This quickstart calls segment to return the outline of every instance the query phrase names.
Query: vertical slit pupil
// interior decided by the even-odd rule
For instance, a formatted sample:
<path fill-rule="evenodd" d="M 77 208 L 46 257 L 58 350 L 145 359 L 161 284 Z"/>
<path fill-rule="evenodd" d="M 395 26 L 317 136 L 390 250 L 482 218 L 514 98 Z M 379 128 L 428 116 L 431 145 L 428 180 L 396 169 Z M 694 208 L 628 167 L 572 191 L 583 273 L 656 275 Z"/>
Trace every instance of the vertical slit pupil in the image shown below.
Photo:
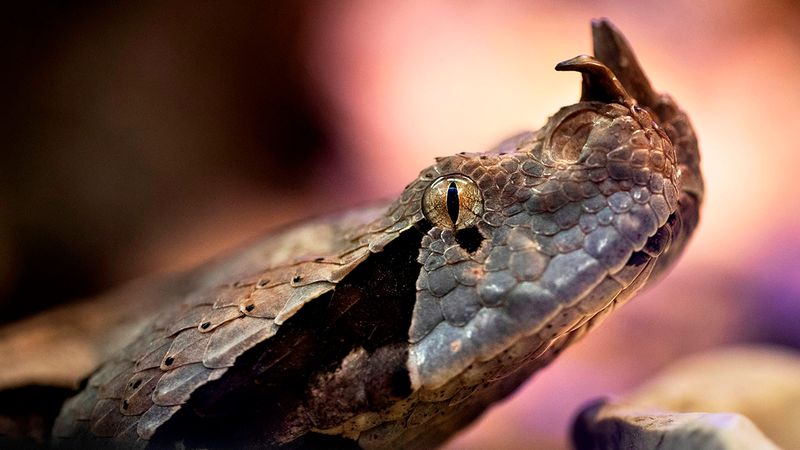
<path fill-rule="evenodd" d="M 446 204 L 447 208 L 448 214 L 454 226 L 457 222 L 459 214 L 460 206 L 458 189 L 456 183 L 453 181 L 451 181 L 448 187 Z"/>

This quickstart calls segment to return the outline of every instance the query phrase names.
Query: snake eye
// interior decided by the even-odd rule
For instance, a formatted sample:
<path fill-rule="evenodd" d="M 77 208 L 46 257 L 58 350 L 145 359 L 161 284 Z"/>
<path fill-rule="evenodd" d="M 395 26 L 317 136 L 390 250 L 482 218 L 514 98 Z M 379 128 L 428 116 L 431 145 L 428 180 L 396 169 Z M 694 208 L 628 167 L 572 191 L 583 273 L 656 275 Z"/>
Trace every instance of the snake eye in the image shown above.
<path fill-rule="evenodd" d="M 425 216 L 434 226 L 456 230 L 468 228 L 475 225 L 483 211 L 483 204 L 480 191 L 474 181 L 462 175 L 447 175 L 437 179 L 428 187 L 423 196 L 422 203 L 422 209 Z"/>

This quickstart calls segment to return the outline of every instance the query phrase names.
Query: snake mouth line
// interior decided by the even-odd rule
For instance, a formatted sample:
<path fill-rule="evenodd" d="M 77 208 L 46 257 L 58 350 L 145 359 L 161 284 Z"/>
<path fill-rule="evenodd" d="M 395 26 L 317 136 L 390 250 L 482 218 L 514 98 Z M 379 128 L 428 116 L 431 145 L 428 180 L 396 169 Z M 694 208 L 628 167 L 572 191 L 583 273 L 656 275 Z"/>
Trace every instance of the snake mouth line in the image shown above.
<path fill-rule="evenodd" d="M 676 231 L 677 213 L 675 212 L 668 217 L 667 221 L 650 236 L 641 250 L 634 251 L 628 259 L 623 268 L 606 276 L 624 287 L 604 305 L 592 314 L 587 315 L 584 319 L 575 325 L 555 334 L 548 344 L 548 347 L 553 345 L 556 341 L 576 333 L 582 335 L 601 321 L 615 308 L 634 296 L 644 285 L 650 277 L 657 263 L 660 256 L 669 251 L 670 244 Z M 561 309 L 558 314 L 564 314 L 564 311 L 577 308 L 591 293 L 584 296 L 572 305 Z M 553 325 L 554 320 L 550 320 L 544 326 Z"/>
<path fill-rule="evenodd" d="M 672 213 L 668 218 L 665 224 L 660 227 L 649 237 L 641 250 L 634 251 L 628 259 L 623 268 L 613 273 L 609 273 L 604 279 L 612 279 L 621 285 L 619 292 L 597 310 L 586 315 L 575 324 L 567 327 L 559 327 L 559 321 L 575 309 L 591 295 L 591 291 L 572 304 L 563 306 L 553 314 L 551 318 L 529 332 L 524 334 L 504 349 L 491 357 L 480 362 L 488 361 L 507 351 L 523 339 L 539 334 L 548 329 L 552 330 L 550 338 L 543 341 L 541 345 L 531 351 L 530 357 L 543 354 L 561 340 L 566 339 L 572 341 L 578 338 L 591 328 L 595 326 L 616 307 L 631 298 L 647 281 L 655 267 L 659 257 L 668 251 L 672 237 L 676 230 L 677 213 Z"/>

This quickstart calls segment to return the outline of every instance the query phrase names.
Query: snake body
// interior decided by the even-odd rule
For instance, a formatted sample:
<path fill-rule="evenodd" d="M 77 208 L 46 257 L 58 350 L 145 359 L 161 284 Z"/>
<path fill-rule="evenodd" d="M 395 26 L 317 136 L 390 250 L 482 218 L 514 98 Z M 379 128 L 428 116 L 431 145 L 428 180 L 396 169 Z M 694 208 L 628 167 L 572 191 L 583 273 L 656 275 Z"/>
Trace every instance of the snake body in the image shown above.
<path fill-rule="evenodd" d="M 485 153 L 463 153 L 438 159 L 409 184 L 398 199 L 297 225 L 252 244 L 249 248 L 188 273 L 163 294 L 161 310 L 135 331 L 135 336 L 91 375 L 81 391 L 64 403 L 51 434 L 54 446 L 161 446 L 218 447 L 235 446 L 366 448 L 421 447 L 438 444 L 509 393 L 669 266 L 681 251 L 696 225 L 703 191 L 697 142 L 687 117 L 668 96 L 654 93 L 625 40 L 606 20 L 593 24 L 595 57 L 582 56 L 560 64 L 556 69 L 580 71 L 583 77 L 582 101 L 559 110 L 540 130 L 517 135 Z M 137 301 L 134 291 L 125 301 Z"/>

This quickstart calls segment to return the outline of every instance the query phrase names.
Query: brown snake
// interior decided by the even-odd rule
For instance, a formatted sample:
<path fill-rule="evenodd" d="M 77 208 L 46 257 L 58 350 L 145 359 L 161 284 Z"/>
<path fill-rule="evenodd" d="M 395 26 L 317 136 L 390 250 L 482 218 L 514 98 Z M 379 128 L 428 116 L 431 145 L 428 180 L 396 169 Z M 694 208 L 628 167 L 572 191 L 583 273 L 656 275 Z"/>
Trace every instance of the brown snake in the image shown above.
<path fill-rule="evenodd" d="M 106 357 L 77 393 L 63 404 L 52 431 L 51 444 L 58 446 L 191 447 L 263 446 L 284 448 L 425 447 L 441 443 L 519 385 L 664 270 L 678 257 L 697 223 L 703 188 L 696 137 L 687 117 L 668 96 L 654 92 L 624 38 L 606 21 L 593 22 L 594 57 L 580 56 L 558 64 L 555 69 L 581 72 L 583 79 L 581 102 L 560 109 L 540 130 L 517 135 L 485 153 L 463 153 L 437 159 L 393 201 L 311 221 L 280 231 L 239 251 L 173 279 L 132 286 L 106 298 L 105 307 L 125 311 L 123 346 Z"/>

